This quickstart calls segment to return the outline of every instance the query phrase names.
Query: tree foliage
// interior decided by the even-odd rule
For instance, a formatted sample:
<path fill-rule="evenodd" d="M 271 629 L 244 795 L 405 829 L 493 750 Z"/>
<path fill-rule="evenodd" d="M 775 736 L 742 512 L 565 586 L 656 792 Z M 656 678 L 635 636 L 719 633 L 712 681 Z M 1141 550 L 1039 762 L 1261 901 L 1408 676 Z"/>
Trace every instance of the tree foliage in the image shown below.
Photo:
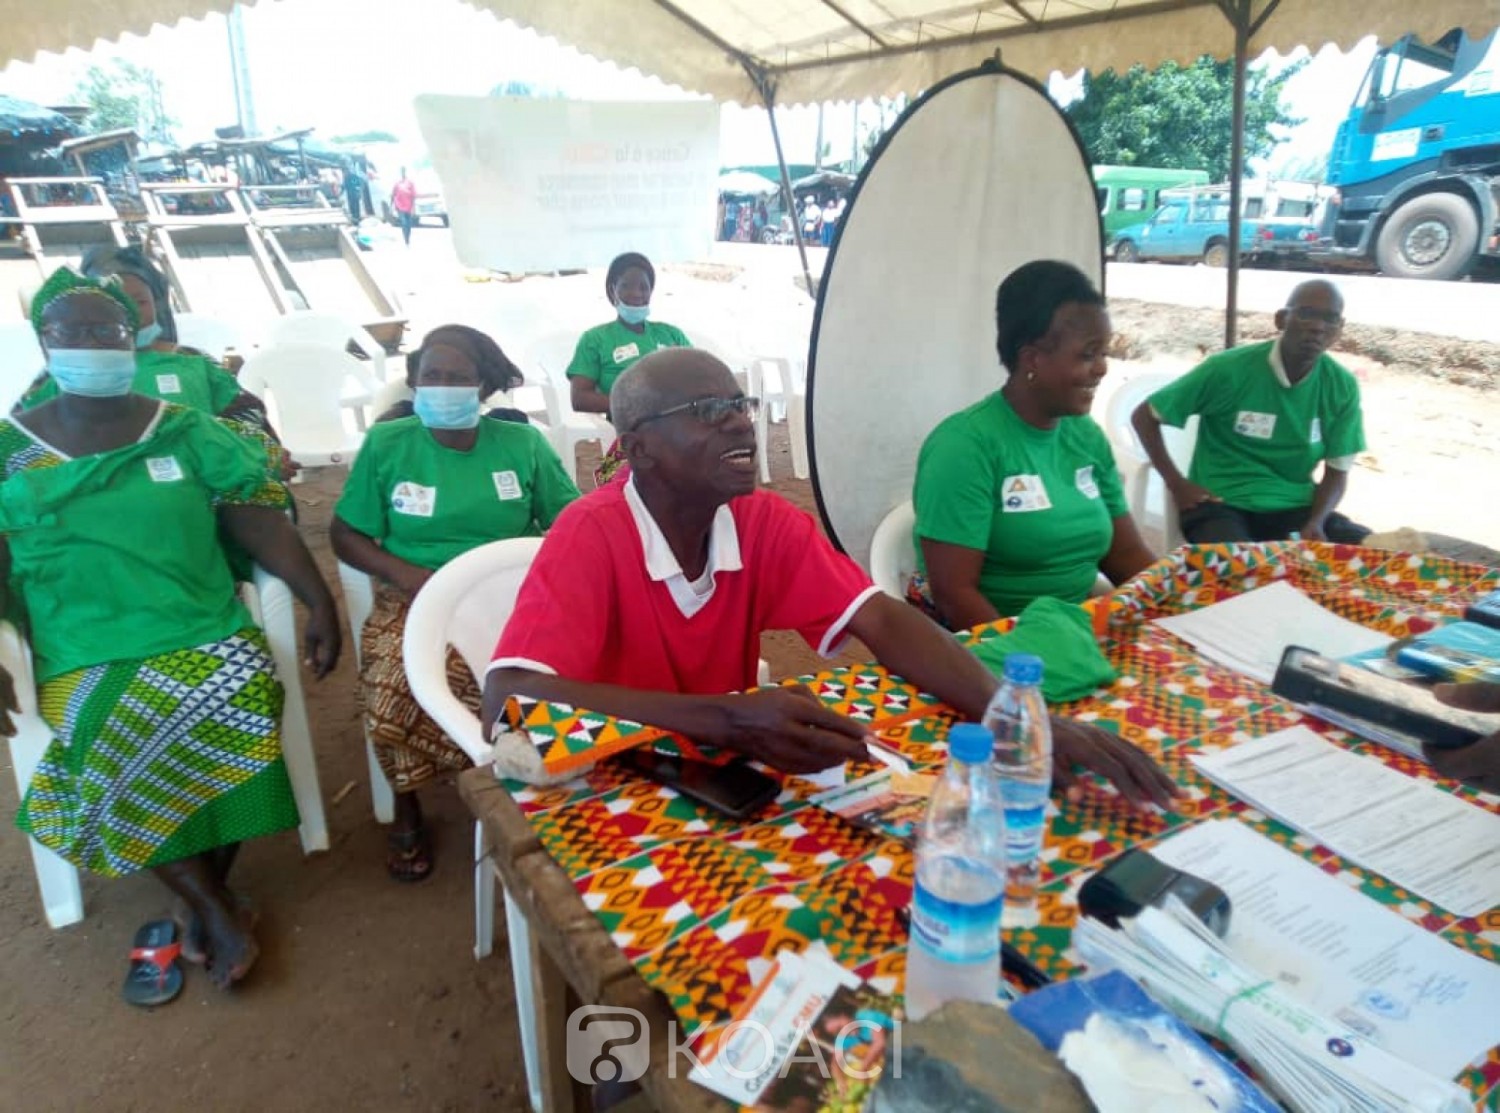
<path fill-rule="evenodd" d="M 123 59 L 114 59 L 108 65 L 92 64 L 74 93 L 74 97 L 90 109 L 85 124 L 93 133 L 131 127 L 145 140 L 172 144 L 172 132 L 179 122 L 166 113 L 160 81 L 154 71 Z"/>
<path fill-rule="evenodd" d="M 1096 163 L 1207 170 L 1212 180 L 1225 181 L 1229 175 L 1232 120 L 1233 63 L 1204 56 L 1186 68 L 1170 61 L 1152 72 L 1137 64 L 1122 76 L 1112 70 L 1086 75 L 1085 94 L 1066 109 Z M 1262 69 L 1251 69 L 1246 78 L 1245 160 L 1268 156 L 1281 140 L 1272 129 L 1301 123 L 1280 101 L 1286 81 L 1305 64 L 1300 62 L 1273 75 Z"/>

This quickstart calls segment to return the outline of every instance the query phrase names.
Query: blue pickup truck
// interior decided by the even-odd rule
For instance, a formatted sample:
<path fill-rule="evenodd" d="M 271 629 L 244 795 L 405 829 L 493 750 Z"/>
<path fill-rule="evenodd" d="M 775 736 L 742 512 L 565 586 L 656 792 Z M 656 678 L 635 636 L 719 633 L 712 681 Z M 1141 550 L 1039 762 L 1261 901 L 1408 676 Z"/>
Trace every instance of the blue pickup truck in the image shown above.
<path fill-rule="evenodd" d="M 1226 189 L 1211 192 L 1185 191 L 1179 195 L 1163 193 L 1161 205 L 1149 220 L 1120 229 L 1109 241 L 1108 251 L 1112 258 L 1123 263 L 1150 260 L 1198 262 L 1217 267 L 1227 266 L 1229 251 L 1229 202 Z M 1270 262 L 1305 256 L 1318 237 L 1311 221 L 1286 219 L 1262 220 L 1244 219 L 1241 224 L 1241 258 L 1248 262 Z"/>

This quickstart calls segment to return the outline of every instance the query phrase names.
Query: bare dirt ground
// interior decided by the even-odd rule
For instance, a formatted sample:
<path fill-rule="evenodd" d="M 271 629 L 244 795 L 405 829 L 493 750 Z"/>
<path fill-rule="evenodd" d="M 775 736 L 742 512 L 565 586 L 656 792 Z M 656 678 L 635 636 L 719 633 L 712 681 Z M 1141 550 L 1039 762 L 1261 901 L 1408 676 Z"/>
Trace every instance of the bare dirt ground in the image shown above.
<path fill-rule="evenodd" d="M 451 785 L 434 786 L 423 799 L 439 845 L 437 873 L 423 885 L 401 887 L 386 878 L 382 834 L 370 811 L 361 729 L 355 711 L 353 654 L 347 651 L 337 672 L 319 685 L 306 682 L 333 842 L 330 852 L 305 859 L 292 833 L 247 846 L 234 876 L 262 908 L 262 962 L 233 994 L 218 993 L 194 970 L 180 999 L 152 1013 L 133 1009 L 118 996 L 135 927 L 168 911 L 162 889 L 150 877 L 85 882 L 88 917 L 77 926 L 52 932 L 41 916 L 25 842 L 7 821 L 14 809 L 7 750 L 0 746 L 5 824 L 0 829 L 0 1110 L 513 1110 L 525 1105 L 502 916 L 497 956 L 479 964 L 472 959 L 471 827 Z M 1352 325 L 1343 347 L 1364 385 L 1370 449 L 1351 487 L 1350 510 L 1379 528 L 1412 525 L 1500 545 L 1493 491 L 1498 459 L 1500 346 Z M 550 284 L 575 282 L 601 316 L 598 275 L 517 283 L 463 284 L 437 230 L 424 230 L 411 256 L 391 254 L 413 317 L 413 336 L 443 320 L 485 321 L 501 299 Z M 1116 300 L 1118 380 L 1154 366 L 1186 365 L 1217 346 L 1223 318 L 1215 311 Z M 744 310 L 746 297 L 784 304 L 794 267 L 786 253 L 750 248 L 752 254 L 664 272 L 659 289 L 682 324 L 695 306 Z M 331 582 L 336 582 L 326 526 L 345 473 L 325 468 L 297 489 L 302 531 Z M 809 484 L 792 480 L 784 426 L 772 426 L 773 487 L 806 508 L 812 506 Z M 815 659 L 793 636 L 769 637 L 764 652 L 778 676 L 808 671 Z M 1269 317 L 1246 315 L 1245 337 L 1269 335 Z"/>

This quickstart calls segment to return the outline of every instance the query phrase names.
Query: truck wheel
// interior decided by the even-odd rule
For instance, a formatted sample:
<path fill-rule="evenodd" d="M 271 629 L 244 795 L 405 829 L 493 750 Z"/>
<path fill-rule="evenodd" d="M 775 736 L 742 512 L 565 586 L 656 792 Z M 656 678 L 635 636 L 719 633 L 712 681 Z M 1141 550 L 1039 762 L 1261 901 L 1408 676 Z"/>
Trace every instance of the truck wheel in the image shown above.
<path fill-rule="evenodd" d="M 1470 268 L 1477 254 L 1479 231 L 1477 217 L 1469 204 L 1457 195 L 1439 192 L 1420 196 L 1400 206 L 1383 227 L 1377 240 L 1375 254 L 1377 265 L 1382 272 L 1397 277 L 1443 280 L 1460 277 Z"/>
<path fill-rule="evenodd" d="M 1140 253 L 1136 244 L 1129 240 L 1121 240 L 1114 249 L 1114 259 L 1119 262 L 1126 263 L 1138 262 L 1140 258 Z"/>
<path fill-rule="evenodd" d="M 1206 247 L 1202 256 L 1204 264 L 1211 267 L 1220 268 L 1227 266 L 1229 255 L 1227 243 L 1223 241 L 1212 241 Z"/>

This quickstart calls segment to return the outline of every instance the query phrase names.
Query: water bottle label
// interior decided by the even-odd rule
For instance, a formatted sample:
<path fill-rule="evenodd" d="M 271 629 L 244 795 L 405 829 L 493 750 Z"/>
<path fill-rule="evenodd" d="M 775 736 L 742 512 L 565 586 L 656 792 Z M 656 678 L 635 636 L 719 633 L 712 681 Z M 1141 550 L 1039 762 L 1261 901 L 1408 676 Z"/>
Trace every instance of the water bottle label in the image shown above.
<path fill-rule="evenodd" d="M 1007 858 L 1012 861 L 1025 861 L 1040 852 L 1046 824 L 1046 809 L 1044 804 L 1036 807 L 1005 808 Z"/>
<path fill-rule="evenodd" d="M 1000 949 L 1000 923 L 1002 895 L 981 903 L 963 903 L 947 900 L 918 884 L 914 888 L 911 922 L 911 937 L 922 949 L 946 962 L 961 963 L 976 963 L 994 960 Z"/>

